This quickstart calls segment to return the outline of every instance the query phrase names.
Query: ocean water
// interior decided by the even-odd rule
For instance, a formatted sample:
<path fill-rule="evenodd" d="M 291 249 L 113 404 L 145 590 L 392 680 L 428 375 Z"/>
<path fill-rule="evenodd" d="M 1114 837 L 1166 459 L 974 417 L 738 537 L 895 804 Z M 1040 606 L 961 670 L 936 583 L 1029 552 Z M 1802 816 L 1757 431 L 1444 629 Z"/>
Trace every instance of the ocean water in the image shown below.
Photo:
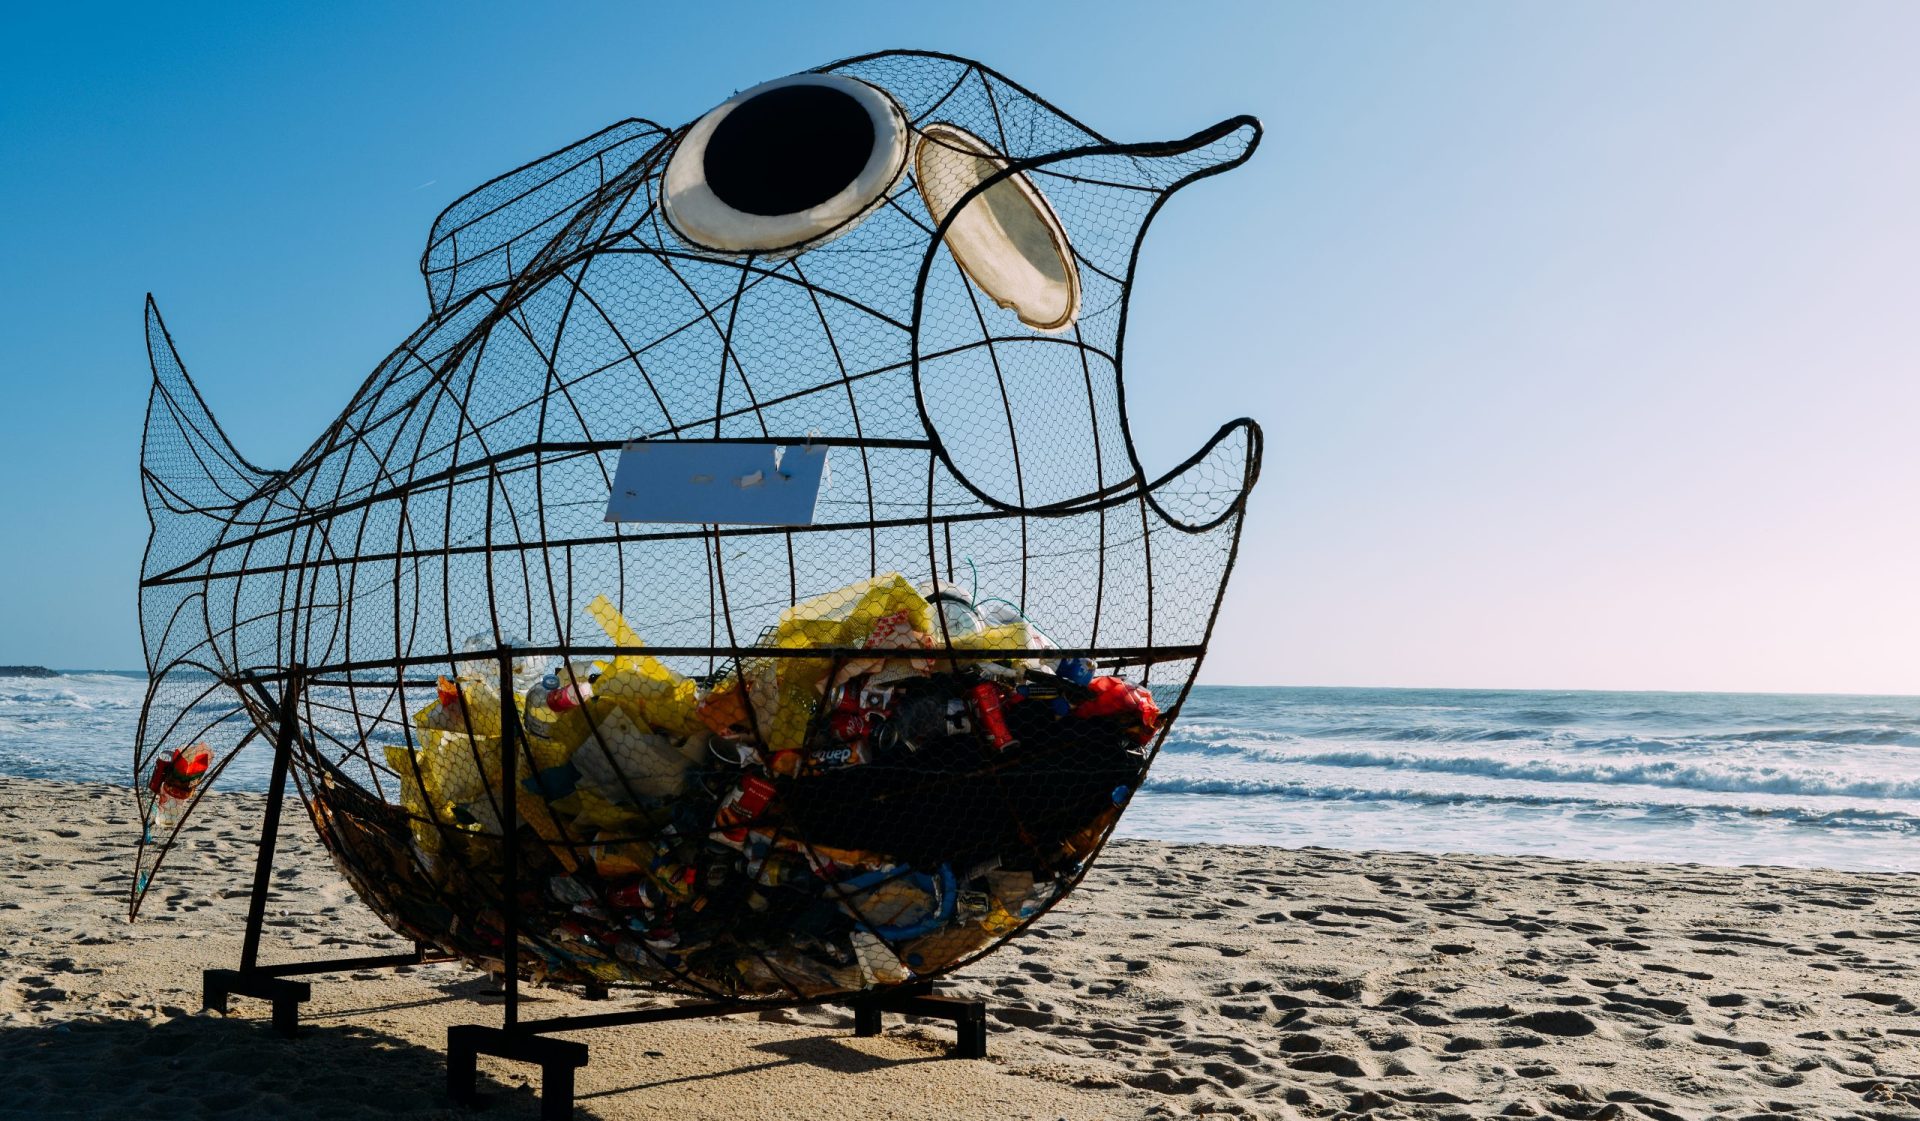
<path fill-rule="evenodd" d="M 1862 870 L 1920 870 L 1920 697 L 1285 688 L 1198 687 L 1119 830 L 1122 835 L 1188 841 L 1740 864 L 1760 863 Z M 53 679 L 0 678 L 0 774 L 129 783 L 132 741 L 146 681 L 140 674 L 76 672 Z M 220 781 L 225 789 L 263 789 L 270 761 L 266 750 L 249 748 Z"/>
<path fill-rule="evenodd" d="M 1920 870 L 1920 698 L 1808 695 L 1197 687 L 1135 804 L 1120 824 L 1121 834 L 1177 840 L 1738 864 L 1759 863 L 1861 870 Z"/>

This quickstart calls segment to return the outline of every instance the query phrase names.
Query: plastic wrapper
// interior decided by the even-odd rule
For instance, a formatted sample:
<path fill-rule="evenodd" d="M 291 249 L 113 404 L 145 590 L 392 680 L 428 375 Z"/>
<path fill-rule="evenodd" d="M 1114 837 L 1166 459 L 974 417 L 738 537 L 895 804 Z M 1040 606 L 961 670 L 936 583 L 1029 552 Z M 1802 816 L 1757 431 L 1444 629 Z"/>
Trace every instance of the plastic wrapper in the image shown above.
<path fill-rule="evenodd" d="M 208 776 L 212 765 L 212 751 L 206 743 L 198 743 L 186 748 L 175 749 L 159 759 L 147 786 L 155 801 L 155 827 L 170 833 L 179 824 L 198 789 Z"/>

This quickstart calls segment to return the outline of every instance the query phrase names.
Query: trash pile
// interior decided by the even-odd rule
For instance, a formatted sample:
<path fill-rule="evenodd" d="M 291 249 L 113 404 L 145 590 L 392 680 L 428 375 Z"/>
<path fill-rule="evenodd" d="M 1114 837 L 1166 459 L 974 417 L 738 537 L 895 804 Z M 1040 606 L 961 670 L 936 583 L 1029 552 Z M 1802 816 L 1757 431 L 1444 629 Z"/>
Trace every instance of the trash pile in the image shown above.
<path fill-rule="evenodd" d="M 975 598 L 946 584 L 917 586 L 894 572 L 788 607 L 747 657 L 703 685 L 646 654 L 641 639 L 604 596 L 586 608 L 624 653 L 603 662 L 516 666 L 511 703 L 521 731 L 514 800 L 521 959 L 552 981 L 673 985 L 736 995 L 818 995 L 902 982 L 938 971 L 1013 931 L 1071 885 L 1139 782 L 1160 718 L 1150 692 L 1079 659 L 1035 656 L 1055 646 L 1009 602 Z M 405 903 L 399 882 L 375 892 L 460 956 L 499 969 L 502 699 L 497 665 L 466 664 L 412 720 L 415 745 L 386 748 L 416 844 L 407 878 L 440 898 Z M 432 909 L 464 915 L 452 922 L 426 920 Z"/>

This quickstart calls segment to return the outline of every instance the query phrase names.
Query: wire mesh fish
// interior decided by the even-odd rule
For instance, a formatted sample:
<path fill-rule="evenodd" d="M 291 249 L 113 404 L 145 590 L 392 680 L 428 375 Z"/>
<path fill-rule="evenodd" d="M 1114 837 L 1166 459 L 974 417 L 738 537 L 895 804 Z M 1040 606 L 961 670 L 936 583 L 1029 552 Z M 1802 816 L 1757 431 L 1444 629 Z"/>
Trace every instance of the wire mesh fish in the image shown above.
<path fill-rule="evenodd" d="M 151 682 L 135 748 L 137 773 L 200 741 L 216 750 L 207 781 L 251 738 L 286 744 L 291 781 L 342 873 L 395 930 L 481 967 L 581 984 L 636 983 L 713 996 L 815 996 L 937 976 L 1015 936 L 1077 883 L 1146 773 L 1205 654 L 1261 458 L 1258 426 L 1234 420 L 1172 472 L 1149 479 L 1132 442 L 1120 373 L 1128 297 L 1146 225 L 1174 190 L 1244 162 L 1259 140 L 1258 122 L 1238 116 L 1177 141 L 1118 144 L 982 65 L 939 53 L 893 52 L 855 58 L 743 91 L 682 129 L 629 119 L 481 186 L 439 216 L 421 263 L 432 311 L 291 468 L 266 471 L 237 453 L 194 388 L 150 299 L 146 321 L 154 376 L 141 463 L 152 530 L 139 601 Z M 702 443 L 828 455 L 810 516 L 773 524 L 607 520 L 613 484 L 629 441 Z M 130 905 L 135 912 L 175 833 L 143 791 L 147 836 Z"/>

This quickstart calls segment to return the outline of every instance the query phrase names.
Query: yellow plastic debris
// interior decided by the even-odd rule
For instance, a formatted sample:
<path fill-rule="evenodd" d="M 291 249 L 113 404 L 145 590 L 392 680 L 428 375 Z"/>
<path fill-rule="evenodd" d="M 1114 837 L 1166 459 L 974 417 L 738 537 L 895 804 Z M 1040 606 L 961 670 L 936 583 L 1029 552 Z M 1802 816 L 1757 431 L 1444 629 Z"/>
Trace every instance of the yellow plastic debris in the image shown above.
<path fill-rule="evenodd" d="M 516 791 L 516 809 L 519 819 L 527 824 L 548 846 L 550 852 L 570 874 L 579 870 L 579 862 L 574 850 L 567 843 L 567 839 L 551 814 L 546 799 L 538 793 L 530 790 L 523 783 Z M 576 835 L 573 840 L 578 841 L 584 839 Z"/>
<path fill-rule="evenodd" d="M 414 717 L 415 726 L 423 732 L 432 731 L 466 733 L 484 737 L 499 736 L 501 729 L 500 696 L 494 686 L 482 678 L 463 676 L 455 682 L 443 681 L 443 691 L 448 685 L 457 690 L 458 702 L 452 705 L 444 704 L 438 699 L 421 710 Z"/>
<path fill-rule="evenodd" d="M 633 630 L 609 598 L 603 594 L 595 597 L 586 607 L 587 612 L 605 631 L 614 646 L 641 648 L 644 644 L 637 632 Z"/>
<path fill-rule="evenodd" d="M 594 685 L 595 698 L 605 697 L 621 707 L 636 724 L 682 738 L 699 734 L 705 728 L 695 713 L 699 700 L 696 684 L 655 658 L 644 654 L 621 654 L 608 663 L 599 663 L 601 675 Z M 587 605 L 587 611 L 617 647 L 643 648 L 644 642 L 605 595 L 598 596 Z"/>
<path fill-rule="evenodd" d="M 658 826 L 657 815 L 644 814 L 630 805 L 620 805 L 591 789 L 583 787 L 554 802 L 554 808 L 569 815 L 575 829 L 581 833 L 601 833 L 618 836 L 629 836 Z"/>
<path fill-rule="evenodd" d="M 951 639 L 951 646 L 956 649 L 979 650 L 1022 650 L 1038 648 L 1030 625 L 1024 620 L 1018 620 L 1008 623 L 998 624 L 967 634 L 954 634 Z"/>
<path fill-rule="evenodd" d="M 922 634 L 931 634 L 930 604 L 904 576 L 898 572 L 879 575 L 793 605 L 782 612 L 771 645 L 788 648 L 862 646 L 880 618 L 905 611 L 910 628 Z"/>
<path fill-rule="evenodd" d="M 604 878 L 617 879 L 638 875 L 647 870 L 651 864 L 654 854 L 651 846 L 641 842 L 619 841 L 614 835 L 601 835 L 588 851 L 597 871 Z"/>
<path fill-rule="evenodd" d="M 637 724 L 683 738 L 704 732 L 704 726 L 697 717 L 698 691 L 694 681 L 676 673 L 653 657 L 623 655 L 615 659 L 613 667 L 595 682 L 595 699 L 604 698 L 623 711 Z"/>
<path fill-rule="evenodd" d="M 905 948 L 908 953 L 919 958 L 918 969 L 924 973 L 943 967 L 981 948 L 993 937 L 981 922 L 972 922 L 938 930 L 907 943 Z"/>
<path fill-rule="evenodd" d="M 914 637 L 929 634 L 931 605 L 901 573 L 878 575 L 791 606 L 782 613 L 769 644 L 786 649 L 863 647 L 878 636 L 875 649 L 920 648 Z M 812 713 L 822 695 L 832 660 L 825 658 L 765 658 L 744 667 L 755 730 L 769 754 L 799 749 Z"/>
<path fill-rule="evenodd" d="M 486 799 L 489 781 L 498 777 L 498 741 L 494 738 L 476 740 L 466 735 L 429 729 L 422 735 L 417 750 L 411 753 L 405 746 L 393 745 L 385 749 L 389 764 L 400 777 L 403 805 L 415 819 L 412 823 L 413 836 L 425 852 L 438 854 L 443 837 L 434 823 L 455 824 L 454 808 Z"/>

